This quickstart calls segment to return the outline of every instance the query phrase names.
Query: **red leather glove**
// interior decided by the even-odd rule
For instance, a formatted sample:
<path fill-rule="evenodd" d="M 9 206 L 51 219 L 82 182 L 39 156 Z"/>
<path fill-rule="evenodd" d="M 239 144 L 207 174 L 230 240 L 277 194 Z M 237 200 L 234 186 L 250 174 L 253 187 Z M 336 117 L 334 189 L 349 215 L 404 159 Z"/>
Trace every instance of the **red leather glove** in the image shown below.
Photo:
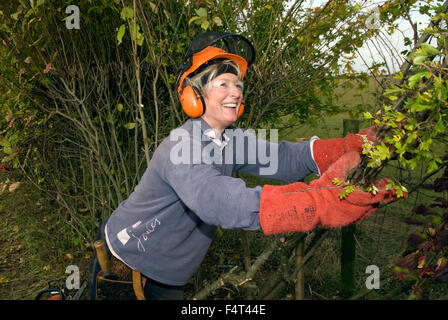
<path fill-rule="evenodd" d="M 288 232 L 308 232 L 317 226 L 330 227 L 335 227 L 347 225 L 365 218 L 377 209 L 378 205 L 383 202 L 389 202 L 395 199 L 395 190 L 386 191 L 387 179 L 382 179 L 374 183 L 378 189 L 376 196 L 355 187 L 355 191 L 341 200 L 338 195 L 343 192 L 343 186 L 337 186 L 332 182 L 335 177 L 340 181 L 345 181 L 348 171 L 357 166 L 360 156 L 357 152 L 350 152 L 345 154 L 329 168 L 327 172 L 319 179 L 312 181 L 309 185 L 300 182 L 283 186 L 275 186 L 267 185 L 263 187 L 260 202 L 260 208 L 259 215 L 261 228 L 266 235 Z"/>
<path fill-rule="evenodd" d="M 338 159 L 345 153 L 353 151 L 362 152 L 364 141 L 361 135 L 365 135 L 370 142 L 375 142 L 376 138 L 374 134 L 377 127 L 372 126 L 356 134 L 349 134 L 343 138 L 339 138 L 323 140 L 315 140 L 313 144 L 313 157 L 321 175 Z"/>

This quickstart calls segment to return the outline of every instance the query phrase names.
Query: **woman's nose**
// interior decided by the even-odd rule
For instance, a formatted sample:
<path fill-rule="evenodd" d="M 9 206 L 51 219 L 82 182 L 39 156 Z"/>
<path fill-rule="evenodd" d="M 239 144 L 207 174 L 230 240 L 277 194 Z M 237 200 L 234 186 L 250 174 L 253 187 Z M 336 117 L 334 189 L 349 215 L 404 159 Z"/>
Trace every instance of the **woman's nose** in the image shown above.
<path fill-rule="evenodd" d="M 230 86 L 230 95 L 233 97 L 238 97 L 242 96 L 242 94 L 241 90 L 236 84 Z"/>

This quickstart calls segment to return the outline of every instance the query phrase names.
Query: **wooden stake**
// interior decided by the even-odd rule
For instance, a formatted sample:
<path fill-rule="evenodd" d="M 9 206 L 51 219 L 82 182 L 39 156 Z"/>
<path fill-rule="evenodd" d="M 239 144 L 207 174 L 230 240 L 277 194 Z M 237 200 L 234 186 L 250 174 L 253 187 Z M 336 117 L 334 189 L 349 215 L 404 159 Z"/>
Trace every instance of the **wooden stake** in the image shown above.
<path fill-rule="evenodd" d="M 355 288 L 355 262 L 356 250 L 354 234 L 356 229 L 355 224 L 349 225 L 341 228 L 341 292 L 343 296 L 347 298 L 353 295 Z M 355 133 L 359 132 L 359 120 L 343 119 L 343 135 L 345 136 L 350 133 Z"/>

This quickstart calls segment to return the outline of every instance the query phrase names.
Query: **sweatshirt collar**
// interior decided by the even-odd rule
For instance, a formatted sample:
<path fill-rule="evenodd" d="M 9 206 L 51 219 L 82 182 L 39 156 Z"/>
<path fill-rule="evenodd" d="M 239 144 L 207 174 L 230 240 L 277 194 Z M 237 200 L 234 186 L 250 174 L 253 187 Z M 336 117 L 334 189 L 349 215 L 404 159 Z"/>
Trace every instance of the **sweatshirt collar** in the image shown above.
<path fill-rule="evenodd" d="M 221 148 L 221 150 L 225 147 L 230 139 L 228 137 L 225 133 L 224 131 L 222 135 L 220 135 L 212 128 L 209 125 L 203 118 L 195 118 L 197 119 L 192 119 L 193 122 L 201 122 L 197 124 L 199 124 L 203 133 L 207 137 Z"/>

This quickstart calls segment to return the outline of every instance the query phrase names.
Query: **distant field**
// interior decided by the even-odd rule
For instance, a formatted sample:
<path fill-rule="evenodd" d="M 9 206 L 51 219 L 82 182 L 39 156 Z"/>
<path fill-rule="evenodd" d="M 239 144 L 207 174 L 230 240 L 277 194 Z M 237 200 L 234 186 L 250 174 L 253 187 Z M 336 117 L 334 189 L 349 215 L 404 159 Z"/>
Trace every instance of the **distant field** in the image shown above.
<path fill-rule="evenodd" d="M 352 110 L 352 112 L 346 112 L 331 116 L 327 116 L 320 118 L 315 126 L 308 124 L 299 124 L 293 128 L 289 128 L 284 130 L 280 130 L 279 135 L 279 140 L 298 141 L 295 139 L 302 139 L 307 140 L 316 134 L 321 138 L 327 138 L 342 137 L 343 131 L 343 119 L 356 119 L 360 120 L 360 129 L 370 126 L 371 122 L 363 119 L 362 112 L 375 112 L 379 110 L 380 106 L 376 98 L 381 92 L 381 86 L 378 81 L 384 81 L 384 79 L 375 80 L 374 78 L 370 78 L 368 83 L 363 89 L 358 87 L 359 83 L 351 82 L 348 84 L 342 84 L 336 91 L 338 105 L 346 106 L 348 110 Z"/>

